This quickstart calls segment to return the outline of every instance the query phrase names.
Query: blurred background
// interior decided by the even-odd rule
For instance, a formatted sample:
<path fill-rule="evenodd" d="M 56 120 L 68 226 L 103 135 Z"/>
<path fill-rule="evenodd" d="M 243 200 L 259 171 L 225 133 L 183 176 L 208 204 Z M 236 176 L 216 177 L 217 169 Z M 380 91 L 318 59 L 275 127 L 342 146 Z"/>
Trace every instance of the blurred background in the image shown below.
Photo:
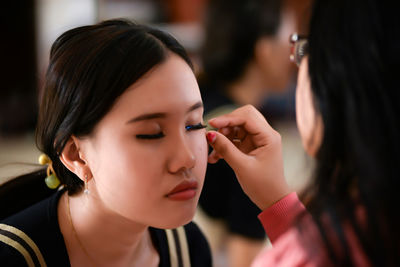
<path fill-rule="evenodd" d="M 209 5 L 212 0 L 27 0 L 23 1 L 3 1 L 0 14 L 0 23 L 2 31 L 2 39 L 0 43 L 1 64 L 0 79 L 0 184 L 17 175 L 38 167 L 37 159 L 40 154 L 35 145 L 34 133 L 41 88 L 47 66 L 49 52 L 52 42 L 62 33 L 71 28 L 112 18 L 126 18 L 158 27 L 172 33 L 186 48 L 195 64 L 195 74 L 202 74 L 202 59 L 200 54 L 205 38 L 205 24 Z M 273 126 L 282 134 L 285 175 L 294 190 L 300 191 L 306 183 L 312 168 L 312 160 L 304 154 L 295 123 L 294 95 L 297 69 L 293 66 L 288 84 L 284 90 L 270 91 L 261 100 L 259 107 L 269 121 L 273 121 Z M 297 32 L 304 33 L 308 20 L 308 0 L 282 0 L 283 6 L 294 14 L 294 27 Z M 227 256 L 222 248 L 214 255 L 216 267 L 228 266 Z M 203 223 L 201 214 L 195 218 L 211 240 L 216 236 L 208 223 Z M 215 27 L 223 27 L 217 23 Z M 289 36 L 284 37 L 287 41 Z"/>

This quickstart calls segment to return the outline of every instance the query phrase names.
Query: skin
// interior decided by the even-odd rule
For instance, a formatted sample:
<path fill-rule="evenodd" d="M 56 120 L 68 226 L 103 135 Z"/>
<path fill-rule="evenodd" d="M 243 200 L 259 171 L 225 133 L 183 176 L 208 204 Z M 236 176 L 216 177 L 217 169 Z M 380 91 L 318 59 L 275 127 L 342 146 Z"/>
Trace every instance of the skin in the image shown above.
<path fill-rule="evenodd" d="M 84 266 L 93 265 L 93 261 L 99 266 L 132 266 L 133 261 L 138 266 L 158 266 L 159 258 L 150 238 L 148 227 L 167 228 L 174 228 L 190 222 L 194 216 L 204 179 L 207 161 L 207 146 L 204 129 L 195 129 L 191 126 L 201 124 L 203 112 L 201 96 L 194 74 L 188 65 L 178 56 L 170 54 L 166 61 L 155 67 L 138 81 L 130 86 L 116 102 L 113 107 L 98 124 L 89 136 L 78 138 L 73 136 L 62 153 L 61 159 L 68 168 L 83 180 L 88 176 L 89 195 L 81 193 L 70 198 L 70 208 L 73 225 L 80 241 L 90 257 L 84 254 L 73 232 L 67 217 L 66 194 L 62 198 L 59 205 L 60 227 L 65 239 L 72 266 Z M 183 181 L 196 181 L 198 186 L 192 199 L 177 201 L 169 198 L 167 194 Z"/>
<path fill-rule="evenodd" d="M 310 81 L 308 73 L 308 59 L 307 57 L 302 60 L 299 69 L 296 92 L 296 120 L 298 129 L 302 140 L 303 146 L 306 152 L 311 156 L 315 157 L 318 149 L 321 143 L 323 134 L 323 126 L 322 119 L 319 113 L 316 112 L 313 101 L 313 98 L 310 85 Z"/>
<path fill-rule="evenodd" d="M 230 113 L 213 119 L 208 121 L 210 125 L 219 129 L 218 132 L 211 131 L 206 134 L 210 144 L 214 149 L 207 160 L 212 164 L 222 158 L 232 167 L 243 190 L 256 205 L 262 210 L 267 208 L 286 195 L 291 192 L 284 177 L 283 166 L 281 136 L 268 123 L 260 112 L 253 105 L 247 105 L 237 109 Z M 240 143 L 232 143 L 234 137 L 233 132 L 236 132 L 235 137 L 242 140 Z"/>
<path fill-rule="evenodd" d="M 257 62 L 262 71 L 262 77 L 270 90 L 274 90 L 276 92 L 283 92 L 288 86 L 294 70 L 293 65 L 288 59 L 290 55 L 290 45 L 288 41 L 288 37 L 291 33 L 296 32 L 297 28 L 294 11 L 288 8 L 283 8 L 281 15 L 281 23 L 275 36 L 268 38 L 262 38 L 257 45 L 256 50 L 256 53 L 258 53 Z M 257 51 L 258 48 L 261 51 Z"/>

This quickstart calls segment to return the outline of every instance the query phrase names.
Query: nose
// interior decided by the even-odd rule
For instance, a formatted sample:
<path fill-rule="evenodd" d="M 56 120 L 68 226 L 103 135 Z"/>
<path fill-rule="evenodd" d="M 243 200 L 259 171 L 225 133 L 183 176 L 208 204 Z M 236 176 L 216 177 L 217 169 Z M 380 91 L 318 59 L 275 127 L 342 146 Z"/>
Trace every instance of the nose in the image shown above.
<path fill-rule="evenodd" d="M 171 148 L 170 157 L 168 163 L 168 170 L 172 173 L 176 173 L 192 169 L 195 165 L 196 159 L 194 152 L 189 139 L 187 135 L 183 134 L 172 141 L 170 146 Z"/>

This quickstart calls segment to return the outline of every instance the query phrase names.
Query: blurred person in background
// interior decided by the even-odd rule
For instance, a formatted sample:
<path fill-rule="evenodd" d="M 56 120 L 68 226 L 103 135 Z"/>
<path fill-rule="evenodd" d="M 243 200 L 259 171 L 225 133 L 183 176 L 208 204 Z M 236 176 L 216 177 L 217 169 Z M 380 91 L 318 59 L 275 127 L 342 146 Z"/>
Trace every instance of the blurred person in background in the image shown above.
<path fill-rule="evenodd" d="M 229 112 L 241 105 L 250 104 L 260 107 L 269 92 L 284 92 L 291 80 L 293 67 L 288 60 L 290 51 L 288 40 L 289 34 L 296 30 L 296 20 L 294 12 L 280 0 L 211 0 L 208 4 L 205 20 L 205 40 L 201 50 L 200 59 L 202 70 L 199 76 L 199 82 L 205 106 L 205 121 L 209 118 Z M 205 231 L 208 236 L 215 256 L 220 255 L 227 243 L 226 249 L 229 267 L 248 266 L 265 242 L 265 232 L 256 217 L 260 211 L 243 192 L 236 180 L 234 171 L 222 160 L 216 164 L 208 166 L 205 184 L 200 200 L 202 219 Z M 219 231 L 217 239 L 211 227 L 221 221 L 223 232 Z"/>

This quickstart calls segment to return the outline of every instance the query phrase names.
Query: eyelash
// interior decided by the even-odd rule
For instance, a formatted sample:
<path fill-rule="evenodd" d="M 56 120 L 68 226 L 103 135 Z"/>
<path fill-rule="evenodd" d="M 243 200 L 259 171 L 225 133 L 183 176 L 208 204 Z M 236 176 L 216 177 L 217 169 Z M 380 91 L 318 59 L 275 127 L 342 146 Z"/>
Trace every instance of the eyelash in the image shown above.
<path fill-rule="evenodd" d="M 141 139 L 159 139 L 164 137 L 165 136 L 163 132 L 160 132 L 160 133 L 149 135 L 136 135 L 136 138 Z M 199 123 L 194 125 L 189 125 L 185 126 L 185 128 L 187 131 L 191 131 L 203 129 L 207 127 L 208 126 L 201 124 L 203 123 Z"/>
<path fill-rule="evenodd" d="M 199 124 L 185 126 L 186 130 L 190 131 L 194 130 L 198 130 L 206 128 L 208 126 L 201 124 L 203 123 L 197 123 Z"/>

